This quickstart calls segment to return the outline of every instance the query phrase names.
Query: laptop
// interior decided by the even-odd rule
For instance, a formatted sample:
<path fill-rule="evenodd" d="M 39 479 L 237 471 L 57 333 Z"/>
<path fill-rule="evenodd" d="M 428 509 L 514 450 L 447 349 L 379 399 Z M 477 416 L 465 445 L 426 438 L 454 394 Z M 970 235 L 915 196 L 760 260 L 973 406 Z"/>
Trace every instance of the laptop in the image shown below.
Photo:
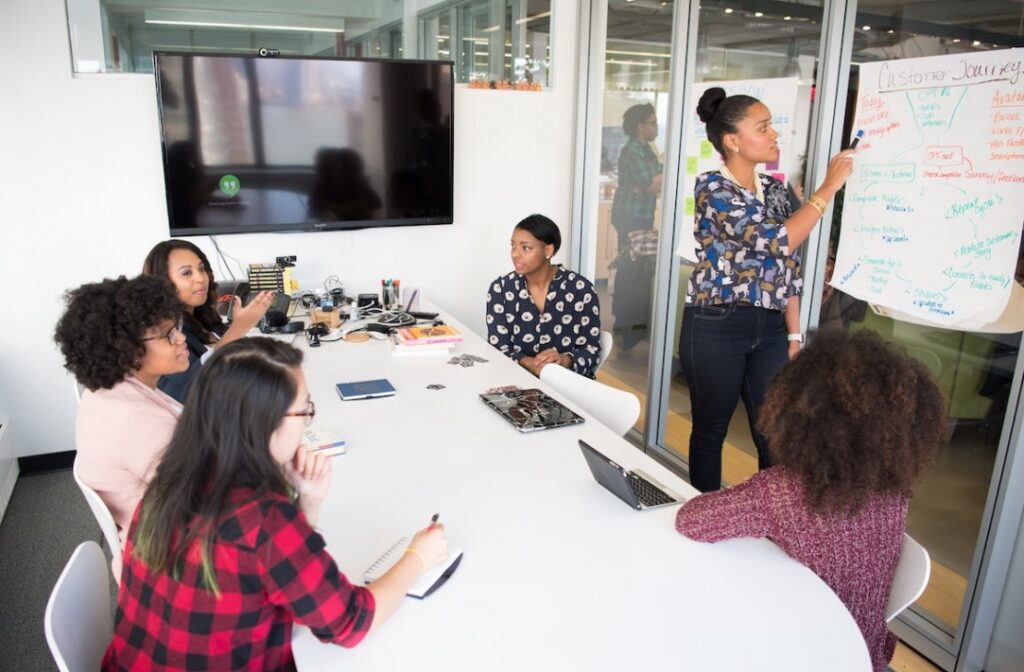
<path fill-rule="evenodd" d="M 530 432 L 566 426 L 584 422 L 583 418 L 540 390 L 532 389 L 514 390 L 496 393 L 487 393 L 479 395 L 483 402 L 507 420 L 520 432 Z"/>
<path fill-rule="evenodd" d="M 645 510 L 667 506 L 684 502 L 684 498 L 639 469 L 628 472 L 619 465 L 580 439 L 579 445 L 596 481 L 636 510 Z"/>

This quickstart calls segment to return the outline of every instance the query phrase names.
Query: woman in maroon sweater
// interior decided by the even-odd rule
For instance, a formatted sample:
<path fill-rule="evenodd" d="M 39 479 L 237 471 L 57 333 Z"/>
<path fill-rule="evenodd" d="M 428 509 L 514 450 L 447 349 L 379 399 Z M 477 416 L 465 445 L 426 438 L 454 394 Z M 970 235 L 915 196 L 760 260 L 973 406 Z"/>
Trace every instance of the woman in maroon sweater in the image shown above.
<path fill-rule="evenodd" d="M 897 640 L 886 628 L 885 608 L 901 549 L 911 485 L 936 454 L 944 439 L 945 409 L 943 397 L 927 369 L 871 332 L 861 332 L 851 336 L 841 333 L 821 334 L 771 382 L 758 422 L 777 464 L 733 488 L 693 498 L 677 512 L 676 530 L 693 540 L 713 542 L 736 537 L 766 537 L 824 579 L 849 609 L 863 633 L 876 671 L 886 670 Z"/>

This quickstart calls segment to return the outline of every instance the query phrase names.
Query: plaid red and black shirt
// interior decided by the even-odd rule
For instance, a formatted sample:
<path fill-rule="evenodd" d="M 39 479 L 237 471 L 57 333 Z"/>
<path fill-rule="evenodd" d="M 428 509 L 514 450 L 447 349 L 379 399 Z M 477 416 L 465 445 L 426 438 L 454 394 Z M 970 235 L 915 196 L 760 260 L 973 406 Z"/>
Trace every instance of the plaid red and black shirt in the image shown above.
<path fill-rule="evenodd" d="M 113 639 L 103 661 L 103 670 L 295 670 L 291 644 L 293 621 L 308 626 L 317 638 L 351 648 L 361 641 L 371 626 L 376 606 L 370 590 L 354 586 L 339 572 L 320 535 L 313 530 L 298 507 L 283 495 L 268 494 L 254 500 L 251 490 L 236 490 L 231 497 L 232 509 L 219 524 L 213 547 L 213 563 L 220 596 L 203 586 L 198 544 L 188 554 L 179 580 L 152 573 L 132 552 L 137 528 L 138 510 L 127 538 Z"/>

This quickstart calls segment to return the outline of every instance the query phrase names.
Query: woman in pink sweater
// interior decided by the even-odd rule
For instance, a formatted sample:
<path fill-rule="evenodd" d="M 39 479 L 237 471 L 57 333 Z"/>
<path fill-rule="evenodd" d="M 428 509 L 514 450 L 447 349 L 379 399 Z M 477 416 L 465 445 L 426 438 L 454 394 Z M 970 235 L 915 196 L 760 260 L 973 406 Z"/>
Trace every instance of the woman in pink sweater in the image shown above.
<path fill-rule="evenodd" d="M 822 333 L 770 383 L 758 423 L 777 465 L 732 488 L 694 498 L 681 507 L 676 518 L 676 530 L 693 540 L 713 542 L 736 537 L 767 537 L 825 581 L 849 609 L 865 637 L 875 670 L 884 671 L 894 652 L 896 637 L 886 629 L 885 608 L 901 549 L 911 486 L 944 442 L 945 404 L 941 393 L 926 368 L 873 333 L 861 331 L 850 337 L 844 333 Z"/>

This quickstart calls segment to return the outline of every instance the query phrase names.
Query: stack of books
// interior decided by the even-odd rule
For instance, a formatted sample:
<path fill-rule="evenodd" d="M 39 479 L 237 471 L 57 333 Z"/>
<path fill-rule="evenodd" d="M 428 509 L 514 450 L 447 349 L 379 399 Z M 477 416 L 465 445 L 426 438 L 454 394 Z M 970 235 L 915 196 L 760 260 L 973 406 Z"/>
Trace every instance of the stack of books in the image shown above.
<path fill-rule="evenodd" d="M 450 354 L 455 345 L 463 340 L 462 335 L 453 327 L 449 325 L 418 327 L 409 327 L 400 329 L 392 336 L 389 346 L 393 354 L 402 356 L 427 355 L 446 355 Z"/>

